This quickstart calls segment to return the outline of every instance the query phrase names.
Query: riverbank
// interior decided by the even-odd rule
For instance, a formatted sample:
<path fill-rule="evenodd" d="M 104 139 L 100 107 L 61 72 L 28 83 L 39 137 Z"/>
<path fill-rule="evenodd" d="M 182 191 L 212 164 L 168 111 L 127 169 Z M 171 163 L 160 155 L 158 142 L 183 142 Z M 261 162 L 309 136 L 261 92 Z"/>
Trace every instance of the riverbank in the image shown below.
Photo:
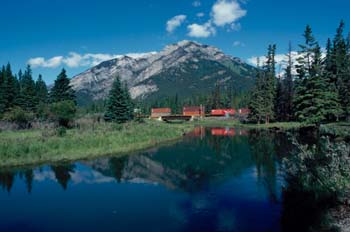
<path fill-rule="evenodd" d="M 66 131 L 66 134 L 62 135 L 55 129 L 44 129 L 17 131 L 4 131 L 0 133 L 0 167 L 18 166 L 59 162 L 80 160 L 81 159 L 89 159 L 102 156 L 115 155 L 117 156 L 149 148 L 164 143 L 181 138 L 183 134 L 192 130 L 194 126 L 190 124 L 178 124 L 174 125 L 153 121 L 147 121 L 144 123 L 139 123 L 133 122 L 122 125 L 107 123 L 99 123 L 91 125 L 87 125 L 72 129 Z"/>
<path fill-rule="evenodd" d="M 218 118 L 205 118 L 194 122 L 194 124 L 198 126 L 219 127 L 234 127 L 238 128 L 259 129 L 272 129 L 274 128 L 283 130 L 298 129 L 304 126 L 306 126 L 301 123 L 297 122 L 281 122 L 266 124 L 261 124 L 241 123 L 240 121 L 232 119 Z"/>

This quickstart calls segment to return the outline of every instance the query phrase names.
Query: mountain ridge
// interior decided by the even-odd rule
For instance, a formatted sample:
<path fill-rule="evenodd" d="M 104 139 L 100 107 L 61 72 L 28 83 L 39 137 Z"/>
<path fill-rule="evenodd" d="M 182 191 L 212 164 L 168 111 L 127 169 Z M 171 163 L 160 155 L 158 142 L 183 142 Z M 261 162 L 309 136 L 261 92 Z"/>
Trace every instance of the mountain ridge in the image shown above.
<path fill-rule="evenodd" d="M 194 41 L 185 40 L 177 43 L 166 46 L 162 51 L 158 52 L 143 53 L 138 56 L 132 57 L 125 55 L 101 63 L 72 78 L 71 84 L 78 96 L 78 102 L 87 101 L 94 101 L 106 98 L 115 77 L 119 76 L 123 82 L 127 82 L 132 98 L 146 100 L 151 97 L 154 98 L 172 95 L 179 92 L 181 96 L 186 96 L 196 94 L 204 93 L 214 88 L 215 84 L 220 83 L 224 86 L 233 86 L 238 89 L 247 89 L 252 86 L 254 79 L 255 68 L 238 58 L 227 55 L 219 49 L 215 47 L 198 43 Z"/>

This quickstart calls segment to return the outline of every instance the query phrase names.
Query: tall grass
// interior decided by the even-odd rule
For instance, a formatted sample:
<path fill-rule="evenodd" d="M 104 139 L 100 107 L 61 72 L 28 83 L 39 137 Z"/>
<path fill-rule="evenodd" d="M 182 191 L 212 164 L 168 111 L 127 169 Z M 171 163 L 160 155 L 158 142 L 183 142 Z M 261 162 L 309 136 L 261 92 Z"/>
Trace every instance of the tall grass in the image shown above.
<path fill-rule="evenodd" d="M 135 123 L 130 123 L 122 125 L 102 123 L 86 124 L 82 123 L 78 128 L 68 130 L 65 136 L 59 136 L 54 129 L 46 129 L 19 131 L 6 131 L 0 133 L 0 166 L 14 166 L 65 161 L 71 161 L 81 159 L 85 159 L 108 155 L 118 155 L 155 146 L 155 145 L 181 137 L 183 133 L 190 131 L 194 126 L 188 124 L 174 125 L 170 125 L 165 123 L 150 121 L 141 124 Z"/>

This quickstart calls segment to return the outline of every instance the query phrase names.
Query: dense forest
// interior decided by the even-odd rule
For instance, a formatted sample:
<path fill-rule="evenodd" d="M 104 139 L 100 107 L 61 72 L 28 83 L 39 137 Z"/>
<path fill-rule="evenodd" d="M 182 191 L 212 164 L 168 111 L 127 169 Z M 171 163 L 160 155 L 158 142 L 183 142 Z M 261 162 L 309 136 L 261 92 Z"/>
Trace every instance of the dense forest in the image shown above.
<path fill-rule="evenodd" d="M 54 120 L 58 125 L 66 127 L 74 117 L 77 109 L 84 113 L 105 113 L 104 117 L 106 121 L 124 122 L 133 119 L 133 109 L 139 109 L 140 114 L 149 114 L 151 107 L 170 107 L 173 113 L 181 114 L 183 105 L 204 105 L 207 111 L 216 108 L 238 108 L 249 107 L 250 111 L 249 120 L 256 123 L 268 123 L 272 121 L 298 121 L 310 124 L 319 124 L 323 122 L 332 122 L 342 120 L 350 120 L 350 37 L 344 37 L 344 31 L 345 23 L 342 21 L 337 29 L 333 40 L 329 39 L 324 50 L 314 36 L 311 27 L 307 26 L 304 33 L 304 42 L 298 46 L 298 54 L 295 59 L 291 43 L 288 53 L 286 54 L 287 64 L 282 76 L 276 74 L 276 45 L 269 45 L 265 61 L 257 60 L 258 69 L 254 88 L 249 92 L 237 92 L 234 87 L 230 88 L 221 86 L 218 82 L 213 91 L 206 95 L 195 95 L 181 100 L 177 95 L 149 101 L 132 101 L 125 85 L 117 77 L 109 96 L 105 101 L 96 102 L 89 106 L 82 108 L 77 108 L 74 91 L 69 84 L 69 80 L 64 69 L 58 76 L 50 92 L 41 75 L 35 81 L 29 65 L 23 73 L 20 69 L 17 75 L 12 72 L 10 63 L 0 69 L 0 119 L 4 121 L 15 122 L 25 129 L 31 121 Z"/>
<path fill-rule="evenodd" d="M 304 43 L 299 45 L 298 55 L 296 59 L 296 63 L 293 63 L 292 50 L 291 45 L 287 55 L 288 61 L 284 76 L 277 78 L 275 64 L 276 45 L 269 45 L 265 64 L 260 67 L 256 77 L 256 84 L 250 95 L 249 108 L 251 109 L 250 120 L 259 123 L 263 122 L 268 123 L 273 120 L 276 121 L 291 121 L 296 120 L 312 124 L 319 124 L 322 122 L 332 122 L 346 119 L 350 120 L 350 38 L 344 38 L 344 23 L 342 20 L 333 40 L 328 39 L 325 51 L 324 53 L 313 34 L 311 27 L 307 26 L 304 33 Z"/>

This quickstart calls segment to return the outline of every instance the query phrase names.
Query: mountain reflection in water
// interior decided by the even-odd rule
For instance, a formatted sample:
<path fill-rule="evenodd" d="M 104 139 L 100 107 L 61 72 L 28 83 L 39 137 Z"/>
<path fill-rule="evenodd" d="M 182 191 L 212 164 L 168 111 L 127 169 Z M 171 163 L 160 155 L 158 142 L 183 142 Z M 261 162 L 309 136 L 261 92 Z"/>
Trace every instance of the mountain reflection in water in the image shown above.
<path fill-rule="evenodd" d="M 3 190 L 0 194 L 1 205 L 0 214 L 0 231 L 74 231 L 78 229 L 84 231 L 113 230 L 122 231 L 281 231 L 281 225 L 283 173 L 280 168 L 280 159 L 290 151 L 290 145 L 285 136 L 270 133 L 226 128 L 207 128 L 199 127 L 179 142 L 169 146 L 152 149 L 138 154 L 117 158 L 104 158 L 73 163 L 64 163 L 39 167 L 8 169 L 0 169 L 0 186 Z"/>

